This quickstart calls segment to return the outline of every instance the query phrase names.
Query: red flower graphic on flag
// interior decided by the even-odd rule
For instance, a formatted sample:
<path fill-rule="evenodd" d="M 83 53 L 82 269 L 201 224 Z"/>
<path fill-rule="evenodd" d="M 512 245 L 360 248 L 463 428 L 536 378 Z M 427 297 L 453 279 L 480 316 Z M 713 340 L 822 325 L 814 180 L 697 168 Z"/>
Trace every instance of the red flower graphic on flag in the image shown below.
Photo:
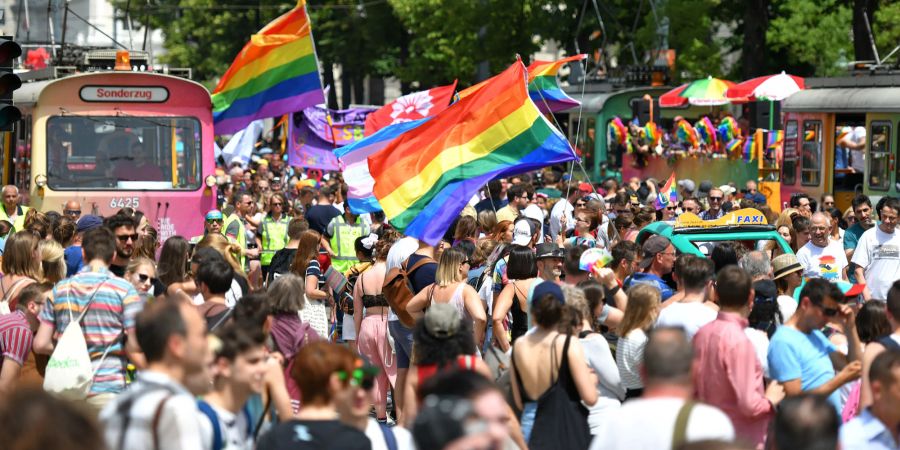
<path fill-rule="evenodd" d="M 429 91 L 421 91 L 398 98 L 392 105 L 392 111 L 390 115 L 392 119 L 391 124 L 406 122 L 423 118 L 428 116 L 429 112 L 433 107 L 432 98 Z"/>

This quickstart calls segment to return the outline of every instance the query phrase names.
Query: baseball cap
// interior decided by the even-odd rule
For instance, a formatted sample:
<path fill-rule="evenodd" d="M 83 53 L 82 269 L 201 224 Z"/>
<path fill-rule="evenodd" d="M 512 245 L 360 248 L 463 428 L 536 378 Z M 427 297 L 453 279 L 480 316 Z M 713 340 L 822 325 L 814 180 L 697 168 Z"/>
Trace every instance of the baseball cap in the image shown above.
<path fill-rule="evenodd" d="M 512 244 L 526 246 L 530 244 L 535 231 L 532 226 L 529 220 L 525 219 L 520 219 L 515 222 Z"/>
<path fill-rule="evenodd" d="M 217 210 L 213 209 L 215 210 L 210 210 L 205 216 L 205 220 L 209 221 L 212 220 L 223 220 L 223 215 L 221 211 Z"/>
<path fill-rule="evenodd" d="M 712 190 L 713 186 L 712 182 L 708 180 L 705 180 L 700 183 L 699 190 L 699 192 L 704 196 L 710 192 Z"/>
<path fill-rule="evenodd" d="M 642 247 L 643 254 L 643 258 L 639 266 L 641 269 L 649 267 L 653 259 L 657 254 L 666 250 L 671 244 L 670 240 L 665 237 L 657 235 L 654 235 L 645 241 Z"/>
<path fill-rule="evenodd" d="M 586 182 L 583 182 L 578 185 L 578 189 L 583 192 L 588 193 L 594 192 L 590 184 Z"/>
<path fill-rule="evenodd" d="M 556 283 L 551 281 L 543 281 L 534 288 L 532 299 L 532 307 L 536 301 L 548 294 L 552 295 L 560 304 L 565 304 L 565 298 L 560 286 Z"/>
<path fill-rule="evenodd" d="M 677 185 L 685 190 L 690 193 L 694 192 L 696 188 L 696 185 L 694 181 L 690 179 L 682 179 L 677 182 Z"/>
<path fill-rule="evenodd" d="M 554 243 L 541 243 L 536 246 L 536 259 L 547 258 L 564 258 L 564 253 L 562 249 L 560 249 L 558 245 Z"/>
<path fill-rule="evenodd" d="M 427 332 L 432 336 L 443 339 L 454 336 L 459 329 L 461 320 L 460 314 L 456 307 L 448 303 L 438 303 L 434 302 L 429 308 L 424 317 L 424 324 Z"/>
<path fill-rule="evenodd" d="M 76 232 L 83 232 L 88 231 L 94 228 L 101 226 L 103 222 L 99 216 L 93 215 L 84 215 L 77 221 L 76 226 Z"/>
<path fill-rule="evenodd" d="M 719 187 L 718 189 L 722 191 L 724 195 L 732 195 L 736 192 L 736 188 L 733 187 L 727 184 Z"/>
<path fill-rule="evenodd" d="M 802 271 L 803 269 L 795 254 L 783 254 L 777 256 L 772 260 L 773 276 L 773 281 L 795 272 Z"/>

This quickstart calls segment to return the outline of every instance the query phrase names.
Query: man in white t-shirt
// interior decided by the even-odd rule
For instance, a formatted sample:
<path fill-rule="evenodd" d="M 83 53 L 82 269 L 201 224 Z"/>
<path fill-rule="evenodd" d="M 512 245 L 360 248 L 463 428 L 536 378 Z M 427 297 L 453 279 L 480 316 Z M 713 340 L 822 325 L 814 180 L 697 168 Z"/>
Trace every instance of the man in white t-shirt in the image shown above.
<path fill-rule="evenodd" d="M 881 222 L 863 233 L 853 254 L 852 262 L 854 263 L 858 283 L 866 284 L 871 293 L 872 298 L 884 301 L 887 297 L 887 293 L 894 281 L 900 278 L 900 236 L 895 232 L 900 212 L 900 199 L 894 198 L 888 198 L 884 203 L 880 212 Z"/>
<path fill-rule="evenodd" d="M 733 441 L 735 435 L 731 420 L 720 410 L 711 406 L 691 401 L 694 390 L 692 378 L 694 354 L 691 344 L 683 330 L 675 328 L 658 328 L 652 331 L 645 349 L 642 377 L 645 386 L 643 396 L 624 403 L 619 411 L 608 420 L 604 421 L 591 446 L 590 450 L 650 450 L 676 448 L 682 443 L 709 440 Z M 676 430 L 676 422 L 679 415 L 687 415 L 683 428 Z"/>
<path fill-rule="evenodd" d="M 848 262 L 841 242 L 831 241 L 829 237 L 830 231 L 830 217 L 823 213 L 816 213 L 812 215 L 810 229 L 810 241 L 797 251 L 797 258 L 804 269 L 803 276 L 807 278 L 822 278 L 832 281 L 847 279 Z"/>
<path fill-rule="evenodd" d="M 674 269 L 674 277 L 684 294 L 676 301 L 668 305 L 664 304 L 658 318 L 656 326 L 661 327 L 680 327 L 684 328 L 689 339 L 693 339 L 694 334 L 703 326 L 716 319 L 717 311 L 705 304 L 707 293 L 711 285 L 714 274 L 714 265 L 710 259 L 685 254 L 677 258 Z"/>

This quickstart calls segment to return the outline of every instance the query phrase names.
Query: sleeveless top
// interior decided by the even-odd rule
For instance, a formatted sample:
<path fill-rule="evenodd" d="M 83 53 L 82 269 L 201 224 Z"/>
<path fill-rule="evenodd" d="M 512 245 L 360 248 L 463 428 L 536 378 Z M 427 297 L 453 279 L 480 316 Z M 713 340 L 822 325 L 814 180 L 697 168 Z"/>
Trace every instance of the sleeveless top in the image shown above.
<path fill-rule="evenodd" d="M 530 327 L 530 307 L 528 307 L 533 297 L 533 293 L 535 288 L 539 282 L 533 282 L 529 288 L 526 297 L 525 295 L 526 310 L 523 311 L 519 300 L 519 296 L 522 292 L 515 283 L 511 281 L 515 291 L 512 307 L 510 309 L 513 321 L 510 327 L 511 337 L 511 343 L 514 343 L 518 338 L 527 333 Z"/>
<path fill-rule="evenodd" d="M 467 282 L 463 281 L 458 283 L 457 287 L 454 291 L 451 297 L 446 303 L 455 307 L 460 314 L 461 317 L 467 320 L 472 320 L 472 319 L 465 306 L 463 294 L 464 287 L 467 285 Z M 437 286 L 434 283 L 430 289 L 428 303 L 429 305 L 433 303 L 434 290 Z"/>
<path fill-rule="evenodd" d="M 383 293 L 379 293 L 377 294 L 363 294 L 362 299 L 363 306 L 366 308 L 379 307 L 388 307 L 389 305 Z M 361 285 L 362 292 L 365 292 L 362 274 L 359 275 L 358 281 Z"/>
<path fill-rule="evenodd" d="M 531 450 L 552 449 L 587 449 L 592 441 L 587 420 L 589 412 L 583 405 L 570 370 L 568 352 L 571 336 L 566 335 L 561 358 L 555 352 L 555 338 L 552 344 L 551 353 L 551 368 L 559 364 L 556 378 L 551 377 L 551 386 L 536 400 L 530 399 L 524 388 L 519 370 L 516 364 L 514 349 L 511 355 L 511 363 L 514 369 L 519 392 L 524 406 L 530 402 L 536 403 L 533 420 L 527 444 Z"/>

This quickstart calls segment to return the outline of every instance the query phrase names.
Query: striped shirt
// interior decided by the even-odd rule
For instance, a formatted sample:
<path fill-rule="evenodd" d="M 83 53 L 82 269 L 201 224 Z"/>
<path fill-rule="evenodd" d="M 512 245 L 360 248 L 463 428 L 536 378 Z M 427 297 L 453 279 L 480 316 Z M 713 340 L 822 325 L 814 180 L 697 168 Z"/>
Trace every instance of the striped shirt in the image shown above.
<path fill-rule="evenodd" d="M 58 339 L 72 319 L 76 320 L 93 295 L 93 300 L 81 323 L 88 350 L 96 372 L 91 390 L 92 395 L 104 393 L 118 393 L 125 388 L 125 369 L 127 362 L 122 334 L 126 330 L 134 331 L 136 315 L 143 309 L 143 303 L 133 286 L 125 280 L 114 276 L 108 269 L 103 268 L 98 271 L 91 271 L 91 266 L 87 266 L 74 276 L 63 280 L 54 287 L 52 298 L 47 300 L 40 314 L 40 321 L 55 328 L 54 339 Z M 101 364 L 101 357 L 108 347 L 110 351 Z"/>
<path fill-rule="evenodd" d="M 32 348 L 34 334 L 30 328 L 25 315 L 22 311 L 16 310 L 9 314 L 0 316 L 0 352 L 2 352 L 2 359 L 9 358 L 15 361 L 21 366 L 27 360 L 28 355 Z"/>

